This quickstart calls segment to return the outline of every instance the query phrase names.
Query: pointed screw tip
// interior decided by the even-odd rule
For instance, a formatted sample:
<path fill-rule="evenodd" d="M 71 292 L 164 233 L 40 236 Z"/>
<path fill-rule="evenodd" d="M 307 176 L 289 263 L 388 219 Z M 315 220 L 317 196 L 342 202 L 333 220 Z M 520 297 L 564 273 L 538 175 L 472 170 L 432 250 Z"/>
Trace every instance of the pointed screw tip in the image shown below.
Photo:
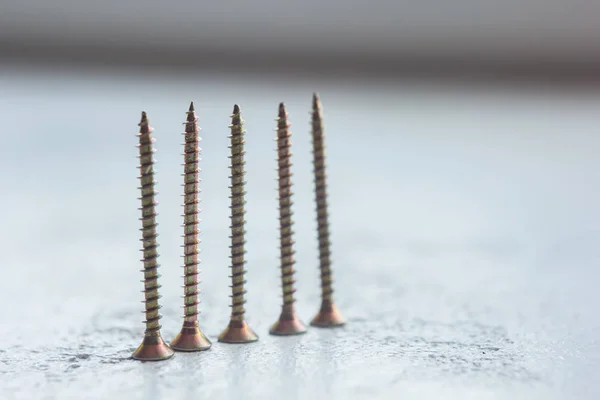
<path fill-rule="evenodd" d="M 189 107 L 189 112 L 193 112 L 194 110 L 194 103 L 192 100 Z"/>
<path fill-rule="evenodd" d="M 282 101 L 279 105 L 279 112 L 278 114 L 279 118 L 285 118 L 286 116 L 286 110 L 285 106 L 283 102 Z"/>
<path fill-rule="evenodd" d="M 313 108 L 318 108 L 320 104 L 320 99 L 318 93 L 314 92 L 313 95 Z"/>
<path fill-rule="evenodd" d="M 240 109 L 238 105 L 236 103 L 233 108 L 233 114 L 238 114 L 240 111 Z"/>

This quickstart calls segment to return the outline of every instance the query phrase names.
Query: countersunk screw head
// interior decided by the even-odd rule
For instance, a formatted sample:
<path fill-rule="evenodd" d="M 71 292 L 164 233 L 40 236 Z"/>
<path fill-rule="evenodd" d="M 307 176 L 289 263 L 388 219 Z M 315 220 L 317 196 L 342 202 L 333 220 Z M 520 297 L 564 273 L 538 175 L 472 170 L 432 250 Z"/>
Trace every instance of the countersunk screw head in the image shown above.
<path fill-rule="evenodd" d="M 323 328 L 340 327 L 345 325 L 345 321 L 343 317 L 337 308 L 335 304 L 329 302 L 323 301 L 320 309 L 316 316 L 311 320 L 311 326 L 319 327 Z"/>
<path fill-rule="evenodd" d="M 171 358 L 174 354 L 173 350 L 165 343 L 161 336 L 145 336 L 141 345 L 133 352 L 132 358 L 136 360 L 147 361 L 159 361 Z"/>
<path fill-rule="evenodd" d="M 333 284 L 331 262 L 330 239 L 327 198 L 327 186 L 326 177 L 324 136 L 323 129 L 321 103 L 318 96 L 315 92 L 313 95 L 312 114 L 312 134 L 314 175 L 319 249 L 319 263 L 321 282 L 321 305 L 320 310 L 311 322 L 311 326 L 326 328 L 343 326 L 345 323 L 344 319 L 333 302 Z"/>
<path fill-rule="evenodd" d="M 280 336 L 284 336 L 297 335 L 306 333 L 307 329 L 303 323 L 296 314 L 295 310 L 292 308 L 287 310 L 285 305 L 277 322 L 272 325 L 269 332 L 270 334 Z"/>
<path fill-rule="evenodd" d="M 291 207 L 293 203 L 291 199 L 292 193 L 290 151 L 291 146 L 289 124 L 284 104 L 280 103 L 278 112 L 277 137 L 279 205 L 280 235 L 280 261 L 283 301 L 282 309 L 279 319 L 270 329 L 270 335 L 296 335 L 306 333 L 306 328 L 296 314 L 294 306 L 294 282 L 294 267 L 293 232 L 292 228 L 293 224 Z"/>
<path fill-rule="evenodd" d="M 254 342 L 258 340 L 258 336 L 248 325 L 246 321 L 234 320 L 230 320 L 230 321 L 226 329 L 220 334 L 218 338 L 219 342 L 235 344 L 239 344 L 248 343 Z"/>
<path fill-rule="evenodd" d="M 188 352 L 208 350 L 212 344 L 208 338 L 203 334 L 199 327 L 197 322 L 185 321 L 181 330 L 175 338 L 171 342 L 171 347 L 175 350 L 184 352 Z"/>

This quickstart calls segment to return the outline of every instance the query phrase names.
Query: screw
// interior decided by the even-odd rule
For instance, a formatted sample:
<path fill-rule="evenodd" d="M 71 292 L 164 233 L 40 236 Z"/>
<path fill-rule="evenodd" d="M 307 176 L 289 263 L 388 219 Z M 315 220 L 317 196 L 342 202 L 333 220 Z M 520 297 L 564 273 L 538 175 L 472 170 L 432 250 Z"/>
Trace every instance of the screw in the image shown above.
<path fill-rule="evenodd" d="M 290 138 L 289 123 L 287 119 L 287 114 L 284 104 L 279 104 L 277 137 L 278 147 L 278 178 L 280 233 L 280 253 L 283 302 L 282 310 L 278 321 L 270 328 L 270 334 L 277 335 L 293 335 L 305 333 L 307 329 L 297 316 L 294 307 L 294 282 L 294 259 L 292 221 L 291 201 L 292 192 L 290 152 L 291 143 Z"/>
<path fill-rule="evenodd" d="M 164 360 L 172 357 L 174 352 L 163 340 L 160 332 L 161 326 L 159 322 L 161 318 L 159 311 L 160 307 L 158 290 L 161 286 L 157 283 L 160 276 L 157 272 L 158 264 L 157 239 L 156 227 L 157 227 L 155 207 L 156 203 L 155 198 L 156 193 L 154 187 L 153 155 L 154 151 L 153 144 L 154 140 L 151 136 L 152 129 L 148 123 L 146 113 L 142 112 L 140 125 L 139 139 L 140 179 L 141 199 L 142 227 L 143 259 L 144 285 L 146 326 L 144 338 L 141 344 L 132 355 L 133 360 L 153 361 Z"/>
<path fill-rule="evenodd" d="M 198 163 L 200 159 L 199 136 L 199 131 L 193 101 L 190 105 L 185 124 L 184 163 L 184 181 L 183 185 L 184 191 L 184 212 L 183 216 L 184 242 L 182 246 L 184 250 L 184 321 L 181 331 L 171 342 L 171 346 L 174 350 L 186 352 L 208 350 L 211 346 L 211 342 L 201 331 L 198 324 L 198 274 L 199 254 L 198 245 L 200 241 L 198 237 L 199 189 L 199 170 Z"/>
<path fill-rule="evenodd" d="M 245 321 L 244 296 L 246 292 L 244 285 L 246 281 L 243 275 L 247 272 L 244 268 L 245 262 L 244 256 L 246 252 L 244 248 L 245 240 L 245 194 L 244 185 L 245 165 L 244 136 L 243 123 L 237 103 L 233 108 L 232 121 L 230 126 L 230 145 L 231 153 L 230 157 L 231 181 L 231 218 L 231 250 L 232 306 L 232 311 L 229 324 L 217 339 L 221 342 L 230 343 L 247 343 L 257 341 L 258 337 Z"/>
<path fill-rule="evenodd" d="M 338 327 L 344 325 L 344 319 L 334 303 L 333 298 L 331 258 L 327 202 L 327 191 L 325 161 L 324 139 L 322 117 L 321 103 L 318 95 L 313 93 L 312 122 L 313 162 L 314 167 L 315 183 L 315 191 L 318 231 L 321 286 L 321 295 L 322 299 L 320 309 L 318 313 L 311 322 L 311 326 L 322 327 Z"/>

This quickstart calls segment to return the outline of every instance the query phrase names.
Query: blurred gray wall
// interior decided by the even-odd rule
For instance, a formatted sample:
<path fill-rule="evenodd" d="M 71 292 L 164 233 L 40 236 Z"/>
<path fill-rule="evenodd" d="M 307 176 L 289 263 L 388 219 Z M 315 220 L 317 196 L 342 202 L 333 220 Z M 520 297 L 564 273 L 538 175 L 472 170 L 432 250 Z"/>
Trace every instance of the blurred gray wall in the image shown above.
<path fill-rule="evenodd" d="M 145 63 L 155 65 L 215 68 L 256 68 L 351 70 L 375 73 L 382 71 L 393 73 L 407 69 L 478 69 L 526 71 L 532 75 L 550 72 L 567 75 L 595 75 L 600 65 L 600 2 L 592 0 L 446 0 L 395 1 L 385 0 L 276 1 L 222 0 L 214 1 L 102 0 L 94 2 L 75 0 L 0 0 L 0 57 L 32 61 L 51 60 L 105 64 Z"/>

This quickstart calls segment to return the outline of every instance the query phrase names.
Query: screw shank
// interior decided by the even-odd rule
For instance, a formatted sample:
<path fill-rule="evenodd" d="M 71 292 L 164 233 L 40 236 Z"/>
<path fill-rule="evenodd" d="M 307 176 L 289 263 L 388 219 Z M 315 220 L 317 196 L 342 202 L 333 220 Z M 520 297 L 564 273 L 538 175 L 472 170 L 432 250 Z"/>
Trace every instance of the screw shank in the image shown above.
<path fill-rule="evenodd" d="M 232 116 L 232 122 L 230 126 L 230 155 L 231 203 L 230 207 L 231 211 L 231 252 L 232 304 L 231 321 L 245 321 L 245 310 L 244 308 L 245 300 L 244 296 L 246 292 L 244 286 L 246 282 L 245 277 L 245 232 L 245 177 L 245 161 L 244 157 L 245 153 L 244 146 L 245 142 L 244 137 L 243 121 L 240 114 L 239 107 L 235 105 Z"/>
<path fill-rule="evenodd" d="M 184 162 L 184 212 L 183 216 L 184 242 L 184 323 L 197 325 L 198 305 L 198 274 L 199 254 L 198 246 L 199 242 L 198 218 L 199 208 L 199 168 L 198 164 L 200 159 L 199 136 L 199 130 L 195 113 L 193 107 L 189 108 L 185 125 Z"/>
<path fill-rule="evenodd" d="M 280 105 L 277 134 L 278 175 L 279 208 L 280 230 L 280 254 L 283 303 L 284 309 L 292 311 L 293 307 L 295 290 L 294 267 L 295 263 L 293 246 L 294 242 L 293 237 L 292 201 L 291 160 L 291 153 L 290 148 L 291 144 L 289 127 L 290 125 L 287 119 L 287 114 L 283 105 Z"/>
<path fill-rule="evenodd" d="M 148 123 L 145 112 L 143 113 L 139 136 L 140 181 L 141 199 L 142 242 L 144 283 L 145 311 L 146 336 L 160 336 L 161 326 L 159 322 L 161 318 L 159 311 L 160 307 L 158 291 L 160 287 L 158 280 L 160 276 L 158 272 L 157 232 L 155 191 L 153 149 L 153 139 L 151 135 L 152 130 Z"/>
<path fill-rule="evenodd" d="M 315 95 L 313 101 L 312 125 L 313 163 L 317 220 L 321 285 L 322 297 L 322 301 L 329 303 L 333 302 L 332 272 L 331 265 L 330 235 L 328 217 L 327 190 L 324 139 L 321 105 L 317 96 Z"/>

